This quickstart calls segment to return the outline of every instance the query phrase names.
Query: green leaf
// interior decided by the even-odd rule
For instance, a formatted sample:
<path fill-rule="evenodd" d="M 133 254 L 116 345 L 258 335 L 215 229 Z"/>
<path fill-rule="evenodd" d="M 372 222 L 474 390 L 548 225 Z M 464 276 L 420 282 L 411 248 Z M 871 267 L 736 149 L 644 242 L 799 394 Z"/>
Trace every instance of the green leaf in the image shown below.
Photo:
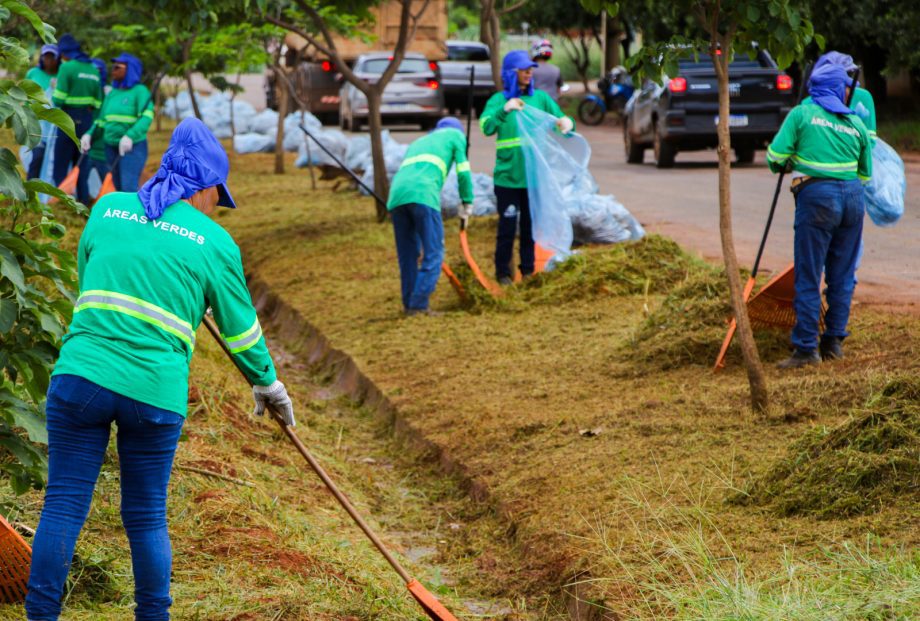
<path fill-rule="evenodd" d="M 14 97 L 17 101 L 22 103 L 16 106 L 10 120 L 14 133 L 15 138 L 18 144 L 33 148 L 38 145 L 41 141 L 42 132 L 38 117 L 31 107 L 23 104 L 28 101 L 28 97 L 22 89 L 17 86 L 9 90 L 6 94 Z M 20 101 L 18 95 L 23 95 Z"/>
<path fill-rule="evenodd" d="M 747 18 L 752 22 L 756 23 L 759 19 L 761 15 L 760 10 L 755 4 L 749 4 L 747 11 Z"/>
<path fill-rule="evenodd" d="M 824 36 L 815 32 L 814 37 L 815 41 L 820 49 L 824 51 L 826 44 L 826 40 Z"/>
<path fill-rule="evenodd" d="M 14 425 L 21 428 L 26 431 L 30 440 L 37 443 L 47 444 L 48 440 L 46 427 L 44 419 L 36 409 L 27 407 L 24 403 L 22 407 L 15 406 L 10 409 L 13 415 L 14 421 Z"/>
<path fill-rule="evenodd" d="M 27 197 L 23 184 L 23 180 L 18 168 L 19 163 L 17 157 L 6 147 L 0 149 L 0 196 L 6 196 L 16 200 L 25 201 Z"/>
<path fill-rule="evenodd" d="M 62 110 L 55 108 L 42 108 L 34 112 L 38 119 L 50 122 L 66 133 L 75 143 L 79 143 L 75 133 L 73 119 Z"/>
<path fill-rule="evenodd" d="M 0 5 L 12 13 L 22 17 L 29 22 L 45 43 L 54 43 L 56 40 L 54 36 L 55 30 L 52 26 L 46 23 L 30 8 L 18 0 L 0 0 Z"/>
<path fill-rule="evenodd" d="M 38 179 L 31 179 L 23 183 L 24 188 L 28 191 L 51 196 L 56 198 L 63 203 L 67 204 L 74 208 L 78 205 L 73 198 L 55 186 Z"/>
<path fill-rule="evenodd" d="M 8 333 L 12 328 L 18 315 L 18 304 L 16 304 L 15 300 L 7 298 L 0 298 L 0 334 Z"/>
<path fill-rule="evenodd" d="M 15 255 L 6 246 L 0 246 L 0 275 L 10 280 L 17 288 L 21 289 L 25 288 L 25 282 L 21 267 Z"/>

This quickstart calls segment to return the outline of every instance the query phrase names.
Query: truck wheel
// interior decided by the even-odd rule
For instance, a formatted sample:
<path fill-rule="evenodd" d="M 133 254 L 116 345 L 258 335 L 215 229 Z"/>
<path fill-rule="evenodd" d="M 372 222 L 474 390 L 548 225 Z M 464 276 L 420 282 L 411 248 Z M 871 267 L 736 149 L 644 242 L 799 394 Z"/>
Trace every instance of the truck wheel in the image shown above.
<path fill-rule="evenodd" d="M 736 162 L 739 164 L 750 164 L 754 161 L 755 153 L 755 148 L 736 148 L 734 149 L 736 156 Z"/>
<path fill-rule="evenodd" d="M 654 151 L 657 168 L 669 168 L 673 167 L 677 151 L 677 148 L 672 144 L 666 141 L 661 138 L 659 126 L 656 121 L 654 132 Z"/>
<path fill-rule="evenodd" d="M 601 124 L 606 113 L 604 106 L 597 98 L 592 97 L 584 99 L 579 105 L 577 113 L 580 121 L 584 124 L 590 126 L 595 126 Z"/>
<path fill-rule="evenodd" d="M 626 161 L 630 164 L 643 164 L 645 147 L 636 144 L 631 135 L 628 128 L 628 118 L 626 118 L 623 123 L 624 139 L 624 144 L 626 155 Z"/>

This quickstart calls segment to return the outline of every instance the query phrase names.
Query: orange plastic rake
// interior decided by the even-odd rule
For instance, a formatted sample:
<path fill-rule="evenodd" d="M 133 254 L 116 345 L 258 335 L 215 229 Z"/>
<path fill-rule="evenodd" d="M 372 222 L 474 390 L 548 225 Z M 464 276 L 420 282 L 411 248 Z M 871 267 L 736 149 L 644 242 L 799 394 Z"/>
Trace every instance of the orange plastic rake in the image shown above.
<path fill-rule="evenodd" d="M 0 603 L 19 603 L 25 600 L 31 563 L 31 547 L 1 515 L 0 518 Z"/>
<path fill-rule="evenodd" d="M 270 408 L 271 415 L 330 492 L 406 584 L 407 589 L 432 621 L 458 621 L 455 617 L 420 583 L 410 575 L 392 555 L 383 543 L 371 529 L 356 510 L 346 496 L 342 493 L 295 433 L 291 427 L 287 426 L 273 408 Z M 218 328 L 210 317 L 204 316 L 203 323 L 230 359 L 245 376 L 220 334 Z"/>

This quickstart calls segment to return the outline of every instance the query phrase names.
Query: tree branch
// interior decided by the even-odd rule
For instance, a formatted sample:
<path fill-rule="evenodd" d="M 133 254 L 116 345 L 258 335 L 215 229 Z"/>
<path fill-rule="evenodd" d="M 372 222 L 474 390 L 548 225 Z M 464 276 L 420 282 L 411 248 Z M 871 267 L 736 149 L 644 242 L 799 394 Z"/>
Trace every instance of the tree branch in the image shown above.
<path fill-rule="evenodd" d="M 411 4 L 412 0 L 401 0 L 401 9 L 399 33 L 392 60 L 379 79 L 376 85 L 382 92 L 388 82 L 392 79 L 402 62 L 405 56 L 405 49 L 407 46 L 410 16 L 411 16 Z M 304 0 L 297 0 L 301 2 Z"/>
<path fill-rule="evenodd" d="M 493 9 L 497 15 L 501 16 L 512 12 L 520 8 L 525 4 L 527 0 L 519 0 L 510 6 L 497 10 Z"/>

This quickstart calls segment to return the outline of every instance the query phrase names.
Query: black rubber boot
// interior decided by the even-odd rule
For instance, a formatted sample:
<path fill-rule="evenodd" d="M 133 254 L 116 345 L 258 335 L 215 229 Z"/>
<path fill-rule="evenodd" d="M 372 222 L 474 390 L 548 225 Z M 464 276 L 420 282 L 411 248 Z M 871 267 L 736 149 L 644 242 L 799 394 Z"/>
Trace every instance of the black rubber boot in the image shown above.
<path fill-rule="evenodd" d="M 820 355 L 823 361 L 841 359 L 844 357 L 842 346 L 843 339 L 839 337 L 829 336 L 822 336 L 819 347 Z"/>
<path fill-rule="evenodd" d="M 777 367 L 781 369 L 794 369 L 821 363 L 821 358 L 817 350 L 804 350 L 796 349 L 790 357 L 778 363 Z"/>

